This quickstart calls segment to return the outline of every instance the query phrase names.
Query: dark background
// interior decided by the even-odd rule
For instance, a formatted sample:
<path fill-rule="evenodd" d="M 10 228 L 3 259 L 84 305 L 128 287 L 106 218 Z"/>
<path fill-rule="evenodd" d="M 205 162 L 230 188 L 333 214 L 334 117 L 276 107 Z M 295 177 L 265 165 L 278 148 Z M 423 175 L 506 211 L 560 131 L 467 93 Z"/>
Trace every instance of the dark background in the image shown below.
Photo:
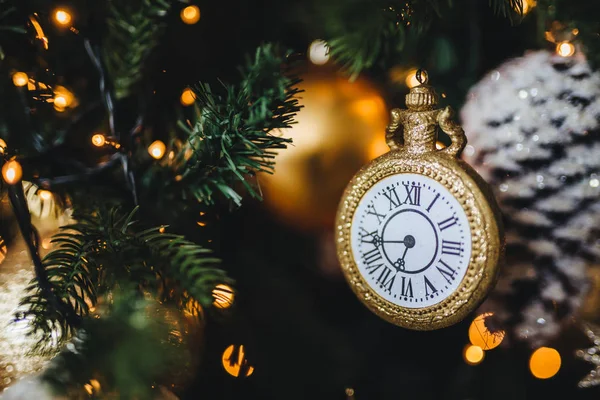
<path fill-rule="evenodd" d="M 470 367 L 461 359 L 472 317 L 450 328 L 432 332 L 413 332 L 388 324 L 369 312 L 354 296 L 340 274 L 326 274 L 321 267 L 323 242 L 332 241 L 332 230 L 306 231 L 279 222 L 262 203 L 247 199 L 241 209 L 231 211 L 223 207 L 214 237 L 216 249 L 225 261 L 225 267 L 236 281 L 236 303 L 228 313 L 208 316 L 202 367 L 182 399 L 346 399 L 345 388 L 353 388 L 357 400 L 400 399 L 551 399 L 559 398 L 598 399 L 599 389 L 577 389 L 577 383 L 592 366 L 571 356 L 576 348 L 590 347 L 583 335 L 572 327 L 552 345 L 561 352 L 563 365 L 558 374 L 549 380 L 536 380 L 529 372 L 528 361 L 531 350 L 511 341 L 511 345 L 488 352 L 482 364 Z M 153 124 L 159 127 L 182 115 L 175 111 L 182 88 L 198 81 L 236 81 L 238 67 L 260 42 L 275 41 L 295 50 L 300 61 L 311 41 L 323 34 L 322 22 L 315 11 L 315 3 L 300 0 L 226 1 L 196 0 L 203 16 L 198 24 L 191 26 L 180 23 L 178 3 L 169 17 L 169 25 L 153 63 L 148 65 L 147 75 L 156 88 L 151 101 Z M 448 94 L 447 101 L 458 109 L 469 88 L 486 72 L 509 58 L 523 54 L 526 49 L 539 47 L 535 33 L 535 19 L 529 17 L 519 26 L 512 26 L 507 19 L 493 15 L 485 0 L 465 1 L 443 20 L 435 20 L 429 33 L 407 47 L 405 52 L 385 62 L 388 67 L 398 64 L 420 65 L 428 69 L 437 89 Z M 50 47 L 46 61 L 65 86 L 73 87 L 82 103 L 98 99 L 97 76 L 81 45 L 80 37 L 47 25 Z M 244 344 L 248 361 L 256 370 L 249 378 L 233 378 L 221 368 L 222 350 L 232 343 Z M 79 21 L 93 21 L 98 8 L 96 1 L 27 1 L 25 8 L 47 17 L 56 5 L 71 7 Z M 400 106 L 406 88 L 390 84 L 386 69 L 378 66 L 364 74 L 382 89 L 388 105 Z M 8 53 L 26 55 L 28 47 L 16 36 L 4 50 Z M 77 27 L 93 37 L 102 33 L 91 23 Z M 450 50 L 443 59 L 433 51 L 441 40 Z M 89 133 L 99 121 L 81 125 L 81 131 Z M 10 67 L 19 68 L 17 61 L 8 60 Z M 156 128 L 157 139 L 162 131 Z"/>

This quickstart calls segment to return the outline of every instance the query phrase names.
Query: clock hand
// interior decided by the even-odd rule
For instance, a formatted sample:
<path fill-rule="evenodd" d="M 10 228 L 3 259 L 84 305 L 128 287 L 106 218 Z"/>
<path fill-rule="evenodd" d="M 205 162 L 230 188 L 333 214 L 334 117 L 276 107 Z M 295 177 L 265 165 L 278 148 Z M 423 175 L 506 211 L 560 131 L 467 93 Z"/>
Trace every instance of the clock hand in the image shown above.
<path fill-rule="evenodd" d="M 411 248 L 415 246 L 416 242 L 414 237 L 411 235 L 406 235 L 404 239 L 405 240 L 400 240 L 396 241 L 392 240 L 384 240 L 381 242 L 386 243 L 404 243 L 407 248 Z"/>
<path fill-rule="evenodd" d="M 405 269 L 405 257 L 409 249 L 415 246 L 416 242 L 414 237 L 411 235 L 406 235 L 403 241 L 402 240 L 401 242 L 405 244 L 405 249 L 403 254 L 402 257 L 397 260 L 394 264 L 395 267 L 397 271 L 404 271 Z M 387 241 L 390 242 L 395 242 L 393 243 L 400 242 L 400 241 Z"/>
<path fill-rule="evenodd" d="M 406 247 L 401 259 L 401 260 L 405 260 L 404 259 L 409 248 L 410 247 Z"/>

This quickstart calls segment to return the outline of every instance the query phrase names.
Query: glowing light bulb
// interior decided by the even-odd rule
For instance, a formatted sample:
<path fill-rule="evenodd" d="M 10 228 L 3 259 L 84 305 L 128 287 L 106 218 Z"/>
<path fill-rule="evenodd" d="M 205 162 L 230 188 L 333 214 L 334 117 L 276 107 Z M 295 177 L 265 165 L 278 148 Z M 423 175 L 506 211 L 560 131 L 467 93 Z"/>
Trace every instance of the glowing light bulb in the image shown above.
<path fill-rule="evenodd" d="M 533 10 L 533 9 L 537 4 L 536 0 L 524 0 L 523 3 L 523 15 L 525 15 L 531 11 Z"/>
<path fill-rule="evenodd" d="M 194 93 L 191 89 L 187 88 L 182 91 L 182 93 L 180 99 L 181 104 L 185 106 L 189 106 L 193 104 L 194 104 L 196 97 Z"/>
<path fill-rule="evenodd" d="M 562 57 L 568 57 L 572 56 L 575 52 L 575 46 L 571 43 L 567 41 L 563 41 L 563 42 L 558 43 L 556 47 L 556 53 Z"/>
<path fill-rule="evenodd" d="M 472 345 L 467 345 L 464 350 L 463 355 L 465 362 L 470 365 L 477 365 L 483 361 L 485 355 L 483 350 L 481 347 Z"/>
<path fill-rule="evenodd" d="M 2 175 L 5 182 L 12 185 L 17 183 L 21 180 L 22 174 L 22 168 L 19 162 L 15 160 L 7 161 L 2 168 Z"/>
<path fill-rule="evenodd" d="M 101 147 L 102 146 L 106 143 L 106 139 L 104 135 L 100 133 L 98 133 L 93 135 L 91 140 L 93 145 L 97 147 Z"/>
<path fill-rule="evenodd" d="M 46 190 L 39 190 L 38 192 L 38 196 L 43 200 L 47 201 L 51 199 L 52 198 L 52 194 L 50 191 Z"/>
<path fill-rule="evenodd" d="M 531 373 L 538 379 L 547 379 L 552 377 L 557 374 L 561 366 L 561 357 L 556 349 L 545 347 L 540 347 L 532 353 L 529 364 Z"/>
<path fill-rule="evenodd" d="M 489 331 L 485 323 L 486 318 L 493 316 L 493 313 L 484 313 L 474 319 L 469 328 L 469 337 L 471 344 L 480 347 L 484 350 L 490 350 L 500 345 L 503 340 L 505 335 L 505 331 L 491 332 Z"/>
<path fill-rule="evenodd" d="M 323 65 L 327 63 L 330 57 L 328 44 L 323 40 L 317 39 L 312 42 L 309 47 L 309 58 L 312 63 L 316 65 Z"/>
<path fill-rule="evenodd" d="M 23 72 L 17 72 L 12 75 L 12 80 L 14 85 L 18 87 L 26 86 L 29 80 L 29 79 L 27 74 Z"/>
<path fill-rule="evenodd" d="M 65 108 L 67 105 L 67 100 L 61 95 L 57 95 L 54 99 L 54 103 L 55 107 L 61 108 Z"/>
<path fill-rule="evenodd" d="M 181 11 L 180 16 L 182 20 L 184 23 L 189 25 L 196 24 L 200 19 L 201 14 L 200 13 L 200 9 L 195 5 L 191 5 L 186 7 Z"/>
<path fill-rule="evenodd" d="M 222 358 L 222 362 L 223 366 L 227 372 L 234 377 L 238 377 L 242 371 L 242 368 L 244 368 L 246 377 L 250 376 L 254 371 L 254 367 L 247 365 L 248 363 L 245 357 L 244 346 L 240 345 L 238 350 L 237 359 L 232 359 L 232 356 L 235 349 L 235 345 L 229 345 L 224 352 Z"/>
<path fill-rule="evenodd" d="M 0 154 L 4 154 L 6 150 L 7 146 L 6 142 L 2 139 L 0 137 Z"/>
<path fill-rule="evenodd" d="M 89 395 L 92 395 L 93 393 L 93 388 L 91 384 L 84 384 L 84 388 Z"/>
<path fill-rule="evenodd" d="M 213 305 L 218 308 L 225 309 L 230 307 L 233 303 L 234 297 L 234 293 L 233 289 L 229 286 L 224 284 L 220 284 L 215 287 L 212 293 L 214 298 Z"/>
<path fill-rule="evenodd" d="M 165 153 L 166 149 L 166 148 L 165 144 L 161 141 L 160 140 L 156 140 L 148 147 L 148 151 L 151 156 L 156 159 L 158 159 L 162 158 Z"/>
<path fill-rule="evenodd" d="M 44 238 L 42 241 L 41 246 L 42 244 L 42 248 L 46 249 L 50 249 L 52 247 L 51 238 Z"/>
<path fill-rule="evenodd" d="M 56 9 L 54 13 L 54 18 L 56 22 L 60 25 L 66 26 L 70 24 L 72 17 L 70 13 L 67 10 L 63 9 Z"/>
<path fill-rule="evenodd" d="M 405 80 L 406 85 L 410 88 L 412 88 L 421 84 L 418 80 L 416 76 L 418 70 L 415 68 L 416 69 L 412 69 L 409 71 Z"/>
<path fill-rule="evenodd" d="M 5 241 L 0 235 L 0 264 L 5 260 L 7 253 L 7 247 L 5 243 Z"/>
<path fill-rule="evenodd" d="M 54 101 L 55 106 L 64 108 L 71 106 L 74 100 L 74 95 L 68 89 L 62 86 L 58 85 L 53 89 L 55 94 Z"/>

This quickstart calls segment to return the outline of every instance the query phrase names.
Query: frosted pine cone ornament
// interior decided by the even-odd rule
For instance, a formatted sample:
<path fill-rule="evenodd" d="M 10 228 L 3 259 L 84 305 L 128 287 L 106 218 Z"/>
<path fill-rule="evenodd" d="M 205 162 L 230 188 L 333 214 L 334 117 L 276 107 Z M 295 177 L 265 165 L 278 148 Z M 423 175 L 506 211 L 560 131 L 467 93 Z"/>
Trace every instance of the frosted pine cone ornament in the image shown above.
<path fill-rule="evenodd" d="M 517 338 L 539 345 L 558 334 L 563 320 L 577 312 L 588 287 L 586 273 L 600 254 L 600 74 L 592 72 L 582 55 L 563 57 L 544 51 L 537 51 L 507 62 L 483 78 L 471 91 L 461 114 L 470 145 L 465 149 L 464 157 L 492 186 L 505 219 L 507 238 L 507 263 L 498 285 L 483 307 L 492 311 L 507 325 L 513 327 Z"/>

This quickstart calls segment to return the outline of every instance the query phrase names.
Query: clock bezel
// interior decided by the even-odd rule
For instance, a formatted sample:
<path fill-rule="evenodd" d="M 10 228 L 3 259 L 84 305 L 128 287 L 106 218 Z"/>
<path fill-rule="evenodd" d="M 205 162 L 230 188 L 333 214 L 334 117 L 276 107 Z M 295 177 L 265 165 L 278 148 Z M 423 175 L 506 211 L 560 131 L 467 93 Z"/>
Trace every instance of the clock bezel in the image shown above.
<path fill-rule="evenodd" d="M 382 318 L 396 325 L 415 330 L 434 330 L 452 325 L 460 321 L 477 308 L 492 288 L 496 281 L 504 251 L 502 223 L 497 205 L 487 185 L 469 165 L 444 153 L 436 151 L 422 154 L 412 154 L 403 150 L 396 150 L 385 154 L 363 167 L 348 184 L 338 210 L 336 228 L 337 253 L 345 276 L 352 290 L 367 307 Z M 471 255 L 464 277 L 454 292 L 442 301 L 433 305 L 420 308 L 407 308 L 389 301 L 379 295 L 368 283 L 359 270 L 352 250 L 351 229 L 354 214 L 361 200 L 371 187 L 388 176 L 406 173 L 419 174 L 433 179 L 446 188 L 450 195 L 454 196 L 465 212 L 471 233 Z"/>

